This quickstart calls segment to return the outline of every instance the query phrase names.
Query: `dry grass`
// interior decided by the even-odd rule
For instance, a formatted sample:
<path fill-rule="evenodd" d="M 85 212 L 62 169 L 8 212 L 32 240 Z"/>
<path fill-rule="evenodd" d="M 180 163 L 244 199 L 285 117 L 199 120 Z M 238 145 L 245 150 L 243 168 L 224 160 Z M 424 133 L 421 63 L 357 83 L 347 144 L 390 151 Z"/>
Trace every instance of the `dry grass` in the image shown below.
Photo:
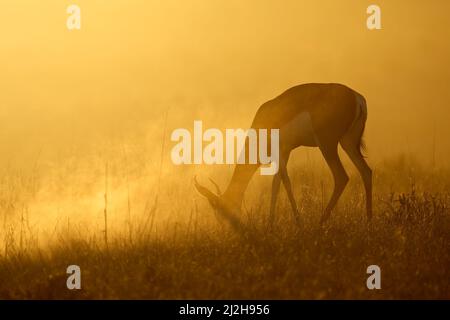
<path fill-rule="evenodd" d="M 282 191 L 275 228 L 271 233 L 265 230 L 268 201 L 267 186 L 249 195 L 242 216 L 248 227 L 259 234 L 259 241 L 254 244 L 247 243 L 222 222 L 214 220 L 213 212 L 196 196 L 200 205 L 187 208 L 177 208 L 188 218 L 165 225 L 165 229 L 152 227 L 154 215 L 168 210 L 163 203 L 152 208 L 152 200 L 142 223 L 135 223 L 133 234 L 126 231 L 111 238 L 106 249 L 101 232 L 59 232 L 49 249 L 42 248 L 33 237 L 32 227 L 27 227 L 25 215 L 15 231 L 20 237 L 10 237 L 5 233 L 5 249 L 0 258 L 0 298 L 7 299 L 138 299 L 351 299 L 385 299 L 450 298 L 450 198 L 447 192 L 450 182 L 450 175 L 447 171 L 431 172 L 402 158 L 393 162 L 381 164 L 375 168 L 374 221 L 368 226 L 364 219 L 362 185 L 355 175 L 327 227 L 319 228 L 318 223 L 323 202 L 327 198 L 329 181 L 322 182 L 322 173 L 299 168 L 292 171 L 293 180 L 297 195 L 303 217 L 302 226 L 296 226 L 292 221 L 287 200 Z M 66 289 L 66 267 L 71 264 L 80 265 L 82 272 L 82 290 L 70 291 Z M 371 291 L 366 288 L 366 267 L 372 264 L 380 265 L 382 273 L 382 289 Z M 18 200 L 3 189 L 1 207 L 5 215 Z M 177 195 L 174 190 L 162 194 L 175 203 Z"/>

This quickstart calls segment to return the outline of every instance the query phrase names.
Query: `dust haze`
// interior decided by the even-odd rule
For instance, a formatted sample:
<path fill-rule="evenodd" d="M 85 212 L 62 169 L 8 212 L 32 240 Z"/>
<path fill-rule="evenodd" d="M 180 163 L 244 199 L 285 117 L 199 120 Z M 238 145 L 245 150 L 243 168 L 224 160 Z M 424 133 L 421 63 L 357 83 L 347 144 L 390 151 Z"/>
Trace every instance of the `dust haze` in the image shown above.
<path fill-rule="evenodd" d="M 60 1 L 15 0 L 0 5 L 0 195 L 4 256 L 7 248 L 26 246 L 25 242 L 52 243 L 65 233 L 84 234 L 103 240 L 105 226 L 104 215 L 108 213 L 107 227 L 111 237 L 125 235 L 133 241 L 152 224 L 160 231 L 187 224 L 192 231 L 192 208 L 209 208 L 192 188 L 192 177 L 197 174 L 204 182 L 211 175 L 224 187 L 230 177 L 233 166 L 174 166 L 170 159 L 170 133 L 177 128 L 193 129 L 193 120 L 202 120 L 206 127 L 227 128 L 248 128 L 258 107 L 294 85 L 312 82 L 336 82 L 345 84 L 364 95 L 368 104 L 368 119 L 365 134 L 369 162 L 373 168 L 394 168 L 395 174 L 411 177 L 410 165 L 435 170 L 446 170 L 450 153 L 450 107 L 450 65 L 447 60 L 450 55 L 450 2 L 444 0 L 422 1 L 376 1 L 382 11 L 382 31 L 366 29 L 366 9 L 370 2 L 357 0 L 280 1 L 268 0 L 190 0 L 76 1 L 81 9 L 81 30 L 69 31 L 66 27 L 68 2 Z M 290 168 L 300 168 L 309 179 L 300 179 L 294 188 L 307 194 L 310 187 L 330 193 L 332 179 L 318 150 L 300 148 L 291 158 Z M 401 183 L 392 179 L 383 186 L 385 192 L 407 190 L 412 182 L 407 178 Z M 256 176 L 249 188 L 264 188 L 270 185 L 270 180 Z M 247 203 L 259 203 L 258 192 L 249 191 Z M 214 216 L 206 211 L 200 223 L 216 223 Z M 442 182 L 436 190 L 443 190 L 447 182 Z M 352 198 L 349 191 L 343 203 Z"/>

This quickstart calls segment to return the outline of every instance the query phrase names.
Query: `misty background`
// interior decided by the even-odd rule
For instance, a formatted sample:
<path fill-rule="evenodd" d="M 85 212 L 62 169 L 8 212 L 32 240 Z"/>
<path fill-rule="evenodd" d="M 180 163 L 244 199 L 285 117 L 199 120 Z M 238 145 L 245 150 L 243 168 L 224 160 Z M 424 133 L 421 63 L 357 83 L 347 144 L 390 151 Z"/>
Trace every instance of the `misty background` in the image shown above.
<path fill-rule="evenodd" d="M 382 11 L 382 30 L 369 31 L 366 27 L 366 8 L 372 2 L 362 1 L 219 1 L 192 0 L 188 1 L 76 1 L 81 8 L 82 28 L 78 32 L 66 29 L 66 1 L 18 1 L 2 3 L 0 13 L 1 40 L 0 47 L 1 62 L 0 129 L 2 162 L 30 156 L 40 148 L 44 152 L 73 145 L 83 147 L 99 139 L 123 138 L 137 133 L 141 136 L 163 127 L 164 112 L 168 109 L 168 130 L 181 126 L 191 128 L 193 119 L 203 119 L 213 127 L 248 127 L 256 110 L 261 104 L 294 85 L 309 82 L 341 82 L 362 93 L 368 99 L 369 117 L 366 135 L 371 157 L 380 158 L 396 153 L 409 152 L 429 162 L 434 148 L 439 163 L 443 165 L 449 149 L 449 117 L 450 43 L 450 23 L 447 16 L 450 8 L 448 1 L 377 1 Z"/>
<path fill-rule="evenodd" d="M 106 174 L 112 177 L 105 183 L 113 190 L 121 190 L 109 199 L 126 207 L 132 197 L 141 200 L 141 208 L 149 204 L 141 199 L 165 186 L 177 195 L 177 188 L 168 182 L 170 177 L 184 181 L 192 178 L 193 172 L 182 174 L 186 169 L 173 166 L 170 160 L 170 132 L 179 127 L 192 128 L 194 119 L 203 120 L 204 127 L 231 128 L 249 128 L 255 112 L 261 104 L 295 85 L 311 82 L 336 82 L 345 84 L 364 95 L 368 102 L 368 121 L 365 135 L 370 163 L 374 166 L 380 162 L 403 154 L 413 157 L 427 166 L 446 167 L 450 148 L 450 108 L 450 65 L 447 60 L 450 55 L 450 2 L 444 0 L 422 1 L 375 1 L 381 8 L 382 30 L 367 30 L 367 8 L 373 1 L 353 0 L 338 1 L 332 0 L 305 1 L 293 0 L 191 0 L 187 1 L 125 0 L 77 0 L 81 10 L 81 30 L 69 31 L 66 26 L 68 1 L 49 1 L 17 0 L 0 3 L 0 172 L 10 197 L 34 199 L 35 211 L 88 213 L 93 205 L 100 220 Z M 316 158 L 324 165 L 318 151 L 301 149 L 292 159 Z M 227 172 L 221 184 L 227 181 L 232 165 L 206 169 L 212 172 Z M 32 181 L 19 194 L 16 180 Z M 190 168 L 198 173 L 204 169 Z"/>

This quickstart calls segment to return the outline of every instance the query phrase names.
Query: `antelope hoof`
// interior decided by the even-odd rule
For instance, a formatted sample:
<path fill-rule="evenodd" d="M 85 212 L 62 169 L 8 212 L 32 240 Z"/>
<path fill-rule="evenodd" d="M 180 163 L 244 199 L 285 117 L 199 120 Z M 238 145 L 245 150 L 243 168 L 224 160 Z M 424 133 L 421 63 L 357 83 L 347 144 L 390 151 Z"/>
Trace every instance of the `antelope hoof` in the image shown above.
<path fill-rule="evenodd" d="M 294 220 L 297 226 L 300 226 L 301 224 L 301 216 L 299 212 L 297 210 L 294 215 Z"/>
<path fill-rule="evenodd" d="M 270 219 L 266 225 L 266 228 L 267 232 L 271 233 L 274 229 L 274 221 L 272 218 L 271 221 Z"/>
<path fill-rule="evenodd" d="M 321 218 L 320 222 L 320 226 L 322 226 L 328 221 L 330 217 L 330 213 L 324 213 Z"/>

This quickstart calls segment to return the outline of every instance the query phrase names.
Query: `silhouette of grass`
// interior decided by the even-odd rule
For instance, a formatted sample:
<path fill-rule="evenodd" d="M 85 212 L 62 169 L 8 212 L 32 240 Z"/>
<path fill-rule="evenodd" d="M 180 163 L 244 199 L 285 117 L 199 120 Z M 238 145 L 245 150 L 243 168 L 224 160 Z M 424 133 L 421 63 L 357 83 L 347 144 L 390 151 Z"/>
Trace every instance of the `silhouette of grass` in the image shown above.
<path fill-rule="evenodd" d="M 0 256 L 0 298 L 7 299 L 270 299 L 446 299 L 450 298 L 450 199 L 447 193 L 450 177 L 445 171 L 432 174 L 425 169 L 400 159 L 393 162 L 380 164 L 375 170 L 374 218 L 371 224 L 365 224 L 363 189 L 358 176 L 352 176 L 352 181 L 326 227 L 319 227 L 323 195 L 321 173 L 304 170 L 291 170 L 302 219 L 300 227 L 293 222 L 287 198 L 282 191 L 275 227 L 270 233 L 265 231 L 268 195 L 264 188 L 257 193 L 251 193 L 242 214 L 242 219 L 247 227 L 259 231 L 260 239 L 254 243 L 247 243 L 227 225 L 214 219 L 201 223 L 203 218 L 214 217 L 213 210 L 206 205 L 184 208 L 189 219 L 184 224 L 178 220 L 166 225 L 166 229 L 142 230 L 130 240 L 129 232 L 108 239 L 107 251 L 101 236 L 93 237 L 81 232 L 61 233 L 48 249 L 41 249 L 39 244 L 28 248 L 27 243 L 32 242 L 32 228 L 19 246 L 11 236 L 7 251 Z M 81 267 L 82 290 L 69 291 L 66 287 L 66 267 L 74 263 Z M 368 290 L 366 286 L 367 267 L 373 263 L 381 267 L 381 290 Z M 168 210 L 162 203 L 151 212 Z M 27 230 L 25 217 L 22 227 Z M 2 209 L 8 207 L 3 201 Z"/>

